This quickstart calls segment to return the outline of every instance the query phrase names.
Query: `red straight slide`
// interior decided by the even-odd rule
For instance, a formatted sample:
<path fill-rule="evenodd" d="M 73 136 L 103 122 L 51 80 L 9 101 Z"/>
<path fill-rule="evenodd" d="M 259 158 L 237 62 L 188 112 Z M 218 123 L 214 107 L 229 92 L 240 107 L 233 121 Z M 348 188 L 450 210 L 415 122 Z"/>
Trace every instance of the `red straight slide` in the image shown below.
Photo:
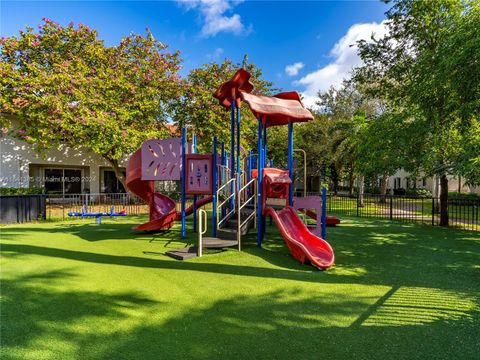
<path fill-rule="evenodd" d="M 270 215 L 274 220 L 277 227 L 280 231 L 293 257 L 302 263 L 308 260 L 316 267 L 320 269 L 326 269 L 332 266 L 334 262 L 334 253 L 332 247 L 326 241 L 310 232 L 303 222 L 298 216 L 295 209 L 292 207 L 288 206 L 278 212 L 271 208 L 265 208 L 265 215 Z"/>
<path fill-rule="evenodd" d="M 148 231 L 153 231 L 172 228 L 175 220 L 181 220 L 181 213 L 176 211 L 176 204 L 174 200 L 167 196 L 154 191 L 154 181 L 144 180 L 141 179 L 141 148 L 131 156 L 127 166 L 126 183 L 127 188 L 150 205 L 150 221 L 134 228 L 135 230 Z M 197 200 L 196 205 L 198 208 L 212 201 L 212 197 L 210 196 Z M 193 213 L 194 206 L 192 205 L 185 210 L 187 216 Z"/>

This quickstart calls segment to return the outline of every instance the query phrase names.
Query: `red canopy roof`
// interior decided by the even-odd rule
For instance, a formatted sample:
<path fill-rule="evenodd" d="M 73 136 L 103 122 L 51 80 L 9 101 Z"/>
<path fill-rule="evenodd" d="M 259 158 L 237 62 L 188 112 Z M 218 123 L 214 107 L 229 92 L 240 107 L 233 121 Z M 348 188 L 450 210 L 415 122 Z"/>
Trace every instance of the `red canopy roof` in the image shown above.
<path fill-rule="evenodd" d="M 249 80 L 251 76 L 249 72 L 242 68 L 236 72 L 230 80 L 224 83 L 214 92 L 213 96 L 218 99 L 221 105 L 228 109 L 231 105 L 232 98 L 239 102 L 240 98 L 240 93 L 244 92 L 248 93 L 252 91 L 254 87 Z"/>
<path fill-rule="evenodd" d="M 261 96 L 245 93 L 241 93 L 242 98 L 248 105 L 255 116 L 262 119 L 262 122 L 268 126 L 285 125 L 291 122 L 305 122 L 313 120 L 313 115 L 306 109 L 304 107 L 297 92 L 285 92 L 272 96 L 274 97 Z"/>
<path fill-rule="evenodd" d="M 276 168 L 264 168 L 263 170 L 263 174 L 264 176 L 270 184 L 289 184 L 293 182 L 289 176 L 289 171 Z"/>

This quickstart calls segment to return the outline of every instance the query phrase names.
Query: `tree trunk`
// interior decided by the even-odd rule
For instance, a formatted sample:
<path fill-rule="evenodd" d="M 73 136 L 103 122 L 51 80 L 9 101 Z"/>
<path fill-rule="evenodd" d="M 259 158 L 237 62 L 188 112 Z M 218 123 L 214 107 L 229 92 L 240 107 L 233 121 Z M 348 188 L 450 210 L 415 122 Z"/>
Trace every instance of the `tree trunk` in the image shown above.
<path fill-rule="evenodd" d="M 122 172 L 121 171 L 118 162 L 118 160 L 107 158 L 106 158 L 108 162 L 112 165 L 113 170 L 118 180 L 119 181 L 120 181 L 126 191 L 128 191 L 127 187 L 126 186 L 126 179 Z"/>
<path fill-rule="evenodd" d="M 358 179 L 359 185 L 359 189 L 358 206 L 360 207 L 364 207 L 364 176 L 362 175 L 360 175 Z"/>
<path fill-rule="evenodd" d="M 339 173 L 335 167 L 335 165 L 331 165 L 330 167 L 331 173 L 331 178 L 333 185 L 333 193 L 336 195 L 338 191 L 338 186 L 339 180 L 338 173 Z"/>
<path fill-rule="evenodd" d="M 381 195 L 380 200 L 381 203 L 385 203 L 386 201 L 386 195 L 388 184 L 388 178 L 389 178 L 387 173 L 384 173 L 381 180 L 380 195 Z"/>
<path fill-rule="evenodd" d="M 440 178 L 440 226 L 449 226 L 448 204 L 448 179 L 447 177 L 444 173 Z"/>
<path fill-rule="evenodd" d="M 349 169 L 349 195 L 351 196 L 353 195 L 354 185 L 354 181 L 355 179 L 353 166 L 351 165 Z"/>

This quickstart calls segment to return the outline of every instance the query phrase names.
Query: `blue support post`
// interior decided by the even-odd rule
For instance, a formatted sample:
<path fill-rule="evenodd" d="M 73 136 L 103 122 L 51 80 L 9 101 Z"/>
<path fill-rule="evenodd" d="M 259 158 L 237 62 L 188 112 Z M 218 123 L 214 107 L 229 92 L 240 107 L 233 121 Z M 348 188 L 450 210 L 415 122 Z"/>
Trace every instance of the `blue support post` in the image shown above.
<path fill-rule="evenodd" d="M 221 144 L 221 165 L 223 166 L 221 169 L 221 173 L 220 175 L 222 179 L 222 185 L 224 180 L 225 182 L 226 172 L 224 167 L 227 165 L 227 161 L 228 155 L 226 150 L 225 149 L 225 145 L 223 141 Z M 224 218 L 226 214 L 226 209 L 223 205 L 221 210 L 222 212 L 222 218 Z M 217 175 L 217 180 L 218 178 L 218 173 Z M 217 190 L 218 188 L 218 183 L 217 185 Z"/>
<path fill-rule="evenodd" d="M 251 180 L 252 178 L 252 165 L 254 160 L 253 151 L 251 150 L 249 151 L 248 160 L 248 180 Z"/>
<path fill-rule="evenodd" d="M 235 99 L 232 99 L 231 104 L 231 147 L 230 152 L 231 150 L 230 157 L 230 177 L 232 180 L 235 176 Z M 234 205 L 234 199 L 232 196 L 230 203 L 231 209 L 233 209 Z M 234 187 L 232 183 L 231 188 L 231 193 L 235 192 L 234 191 Z"/>
<path fill-rule="evenodd" d="M 221 159 L 220 161 L 221 165 L 225 166 L 226 165 L 225 150 L 225 146 L 224 142 L 221 142 Z"/>
<path fill-rule="evenodd" d="M 326 239 L 326 196 L 327 194 L 326 189 L 324 186 L 322 189 L 322 205 L 321 224 L 321 234 L 323 239 Z"/>
<path fill-rule="evenodd" d="M 216 194 L 218 187 L 218 183 L 217 160 L 217 138 L 216 135 L 213 139 L 213 157 L 212 161 L 213 173 L 213 180 L 212 178 L 213 184 L 213 191 L 212 204 L 213 208 L 212 215 L 212 236 L 216 238 L 217 222 L 217 201 Z M 223 147 L 223 142 L 222 145 Z"/>
<path fill-rule="evenodd" d="M 293 145 L 294 147 L 293 138 L 293 122 L 289 122 L 288 125 L 288 164 L 289 176 L 292 181 L 289 187 L 289 206 L 293 206 L 293 152 Z"/>
<path fill-rule="evenodd" d="M 257 194 L 257 217 L 258 221 L 257 230 L 257 244 L 260 248 L 262 242 L 264 233 L 262 227 L 264 223 L 263 219 L 262 208 L 262 198 L 263 172 L 262 167 L 263 169 L 263 158 L 262 153 L 263 155 L 262 122 L 260 118 L 258 121 L 258 155 L 257 172 L 258 170 L 257 177 L 258 175 L 257 182 L 258 189 Z"/>
<path fill-rule="evenodd" d="M 252 165 L 253 153 L 250 149 L 247 159 L 247 183 L 251 181 L 252 177 Z M 248 197 L 250 197 L 251 193 L 251 191 L 250 186 L 247 190 Z"/>
<path fill-rule="evenodd" d="M 186 236 L 186 227 L 185 204 L 185 186 L 186 168 L 185 164 L 186 160 L 186 129 L 184 126 L 182 129 L 182 168 L 181 191 L 181 236 L 184 240 Z"/>
<path fill-rule="evenodd" d="M 263 167 L 267 167 L 268 163 L 267 165 L 267 127 L 265 123 L 263 130 L 263 143 L 264 149 L 263 160 Z"/>
<path fill-rule="evenodd" d="M 193 198 L 193 232 L 197 232 L 197 204 L 196 206 L 197 199 L 197 195 L 194 195 Z M 197 151 L 197 138 L 195 133 L 193 134 L 192 143 L 192 153 L 194 153 L 194 155 Z"/>
<path fill-rule="evenodd" d="M 236 147 L 237 155 L 236 153 L 237 159 L 237 171 L 236 169 L 237 175 L 237 194 L 239 190 L 240 189 L 241 173 L 241 165 L 240 158 L 241 160 L 240 147 L 240 134 L 241 116 L 241 112 L 240 107 L 237 107 L 237 142 Z"/>

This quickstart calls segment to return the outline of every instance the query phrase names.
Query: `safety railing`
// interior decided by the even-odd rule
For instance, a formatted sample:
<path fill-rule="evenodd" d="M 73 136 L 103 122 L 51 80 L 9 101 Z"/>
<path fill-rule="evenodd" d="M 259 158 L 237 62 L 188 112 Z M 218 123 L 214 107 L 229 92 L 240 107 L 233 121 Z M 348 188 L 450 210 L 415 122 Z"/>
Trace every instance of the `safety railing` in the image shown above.
<path fill-rule="evenodd" d="M 199 236 L 197 253 L 198 257 L 202 257 L 203 241 L 203 235 L 206 234 L 207 230 L 207 213 L 205 210 L 201 209 L 199 211 L 199 229 L 198 236 Z"/>
<path fill-rule="evenodd" d="M 217 164 L 217 170 L 219 182 L 219 186 L 222 187 L 231 177 L 231 171 L 227 166 L 219 164 Z"/>
<path fill-rule="evenodd" d="M 221 202 L 217 205 L 217 209 L 214 210 L 217 211 L 217 214 L 220 209 L 230 201 L 234 202 L 235 200 L 235 182 L 236 184 L 235 178 L 232 178 L 218 189 L 216 195 L 217 195 L 217 199 L 220 199 L 220 195 L 224 192 L 224 188 L 231 189 L 229 195 Z M 220 229 L 221 225 L 223 225 L 228 219 L 235 211 L 235 207 L 233 206 L 228 213 L 227 213 L 222 217 L 220 219 L 217 223 L 217 229 Z"/>
<path fill-rule="evenodd" d="M 238 250 L 241 251 L 241 231 L 242 227 L 248 223 L 253 216 L 254 218 L 255 229 L 256 228 L 257 218 L 257 195 L 256 178 L 253 178 L 247 183 L 239 189 L 239 194 L 241 194 L 245 191 L 250 187 L 254 188 L 253 194 L 248 198 L 244 200 L 242 205 L 242 197 L 240 196 L 237 197 L 237 234 Z M 250 203 L 253 201 L 254 206 L 252 213 L 247 216 L 243 222 L 241 220 L 241 210 Z"/>

